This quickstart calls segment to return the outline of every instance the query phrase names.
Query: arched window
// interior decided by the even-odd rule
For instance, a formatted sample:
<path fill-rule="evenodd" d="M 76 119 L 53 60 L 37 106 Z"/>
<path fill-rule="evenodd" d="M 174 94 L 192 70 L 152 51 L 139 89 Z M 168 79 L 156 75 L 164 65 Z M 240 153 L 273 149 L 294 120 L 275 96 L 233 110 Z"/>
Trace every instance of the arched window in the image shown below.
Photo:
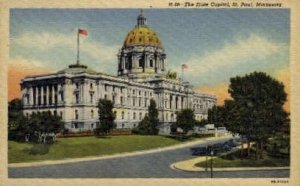
<path fill-rule="evenodd" d="M 134 111 L 133 116 L 133 120 L 137 119 L 136 118 L 136 113 Z"/>
<path fill-rule="evenodd" d="M 124 119 L 124 111 L 122 111 L 122 119 Z"/>

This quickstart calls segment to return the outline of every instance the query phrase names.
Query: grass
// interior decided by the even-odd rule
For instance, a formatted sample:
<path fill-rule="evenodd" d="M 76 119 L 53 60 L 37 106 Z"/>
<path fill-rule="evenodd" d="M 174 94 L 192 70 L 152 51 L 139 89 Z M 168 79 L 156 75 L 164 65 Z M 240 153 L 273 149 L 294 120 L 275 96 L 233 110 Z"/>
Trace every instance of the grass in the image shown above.
<path fill-rule="evenodd" d="M 123 136 L 113 136 L 105 138 L 97 138 L 93 136 L 89 137 L 81 137 L 59 138 L 55 144 L 51 145 L 47 145 L 24 143 L 12 141 L 8 141 L 8 159 L 9 163 L 30 162 L 36 161 L 51 160 L 56 160 L 68 158 L 77 158 L 91 156 L 108 155 L 126 152 L 130 152 L 155 148 L 164 147 L 177 144 L 182 143 L 181 141 L 174 139 L 162 136 L 151 136 L 129 135 L 125 135 Z M 193 140 L 193 138 L 189 140 Z"/>
<path fill-rule="evenodd" d="M 269 156 L 266 154 L 264 154 L 264 159 L 262 159 L 256 160 L 252 155 L 250 158 L 246 158 L 240 159 L 239 154 L 240 156 L 240 151 L 236 151 L 236 152 L 219 157 L 216 157 L 213 161 L 213 167 L 219 168 L 234 167 L 279 167 L 288 166 L 290 165 L 289 158 L 276 158 Z M 195 166 L 200 167 L 204 167 L 206 166 L 206 162 L 200 162 L 196 164 L 195 165 Z"/>

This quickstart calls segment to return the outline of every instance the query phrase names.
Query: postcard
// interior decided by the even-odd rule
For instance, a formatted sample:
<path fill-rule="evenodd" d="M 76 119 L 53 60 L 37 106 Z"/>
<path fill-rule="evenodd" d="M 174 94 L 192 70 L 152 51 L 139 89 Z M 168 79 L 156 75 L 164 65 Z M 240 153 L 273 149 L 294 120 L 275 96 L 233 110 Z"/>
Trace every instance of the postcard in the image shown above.
<path fill-rule="evenodd" d="M 69 185 L 164 185 L 168 184 L 181 185 L 259 185 L 299 185 L 299 164 L 299 135 L 298 131 L 299 111 L 299 23 L 298 2 L 292 0 L 228 1 L 212 0 L 184 1 L 180 0 L 160 1 L 67 1 L 5 1 L 1 3 L 1 125 L 1 182 L 5 185 Z"/>

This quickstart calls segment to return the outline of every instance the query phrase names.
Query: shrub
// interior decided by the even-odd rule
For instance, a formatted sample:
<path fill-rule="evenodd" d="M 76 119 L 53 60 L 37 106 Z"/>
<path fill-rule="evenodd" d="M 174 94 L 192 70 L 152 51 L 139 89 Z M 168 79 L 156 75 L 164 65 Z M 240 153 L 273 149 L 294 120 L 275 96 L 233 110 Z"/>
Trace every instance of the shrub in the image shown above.
<path fill-rule="evenodd" d="M 49 148 L 50 146 L 46 144 L 35 144 L 30 148 L 29 153 L 29 154 L 34 155 L 43 155 L 48 153 L 49 152 Z"/>

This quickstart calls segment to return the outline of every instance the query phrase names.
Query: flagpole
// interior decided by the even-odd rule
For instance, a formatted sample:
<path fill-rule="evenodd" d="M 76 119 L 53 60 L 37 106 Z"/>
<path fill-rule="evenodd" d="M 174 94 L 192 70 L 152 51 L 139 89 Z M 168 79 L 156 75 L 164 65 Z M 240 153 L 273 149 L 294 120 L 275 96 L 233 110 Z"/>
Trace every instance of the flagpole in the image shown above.
<path fill-rule="evenodd" d="M 79 29 L 77 32 L 77 65 L 79 65 Z"/>
<path fill-rule="evenodd" d="M 181 66 L 181 74 L 182 78 L 181 78 L 183 82 L 183 66 Z"/>

